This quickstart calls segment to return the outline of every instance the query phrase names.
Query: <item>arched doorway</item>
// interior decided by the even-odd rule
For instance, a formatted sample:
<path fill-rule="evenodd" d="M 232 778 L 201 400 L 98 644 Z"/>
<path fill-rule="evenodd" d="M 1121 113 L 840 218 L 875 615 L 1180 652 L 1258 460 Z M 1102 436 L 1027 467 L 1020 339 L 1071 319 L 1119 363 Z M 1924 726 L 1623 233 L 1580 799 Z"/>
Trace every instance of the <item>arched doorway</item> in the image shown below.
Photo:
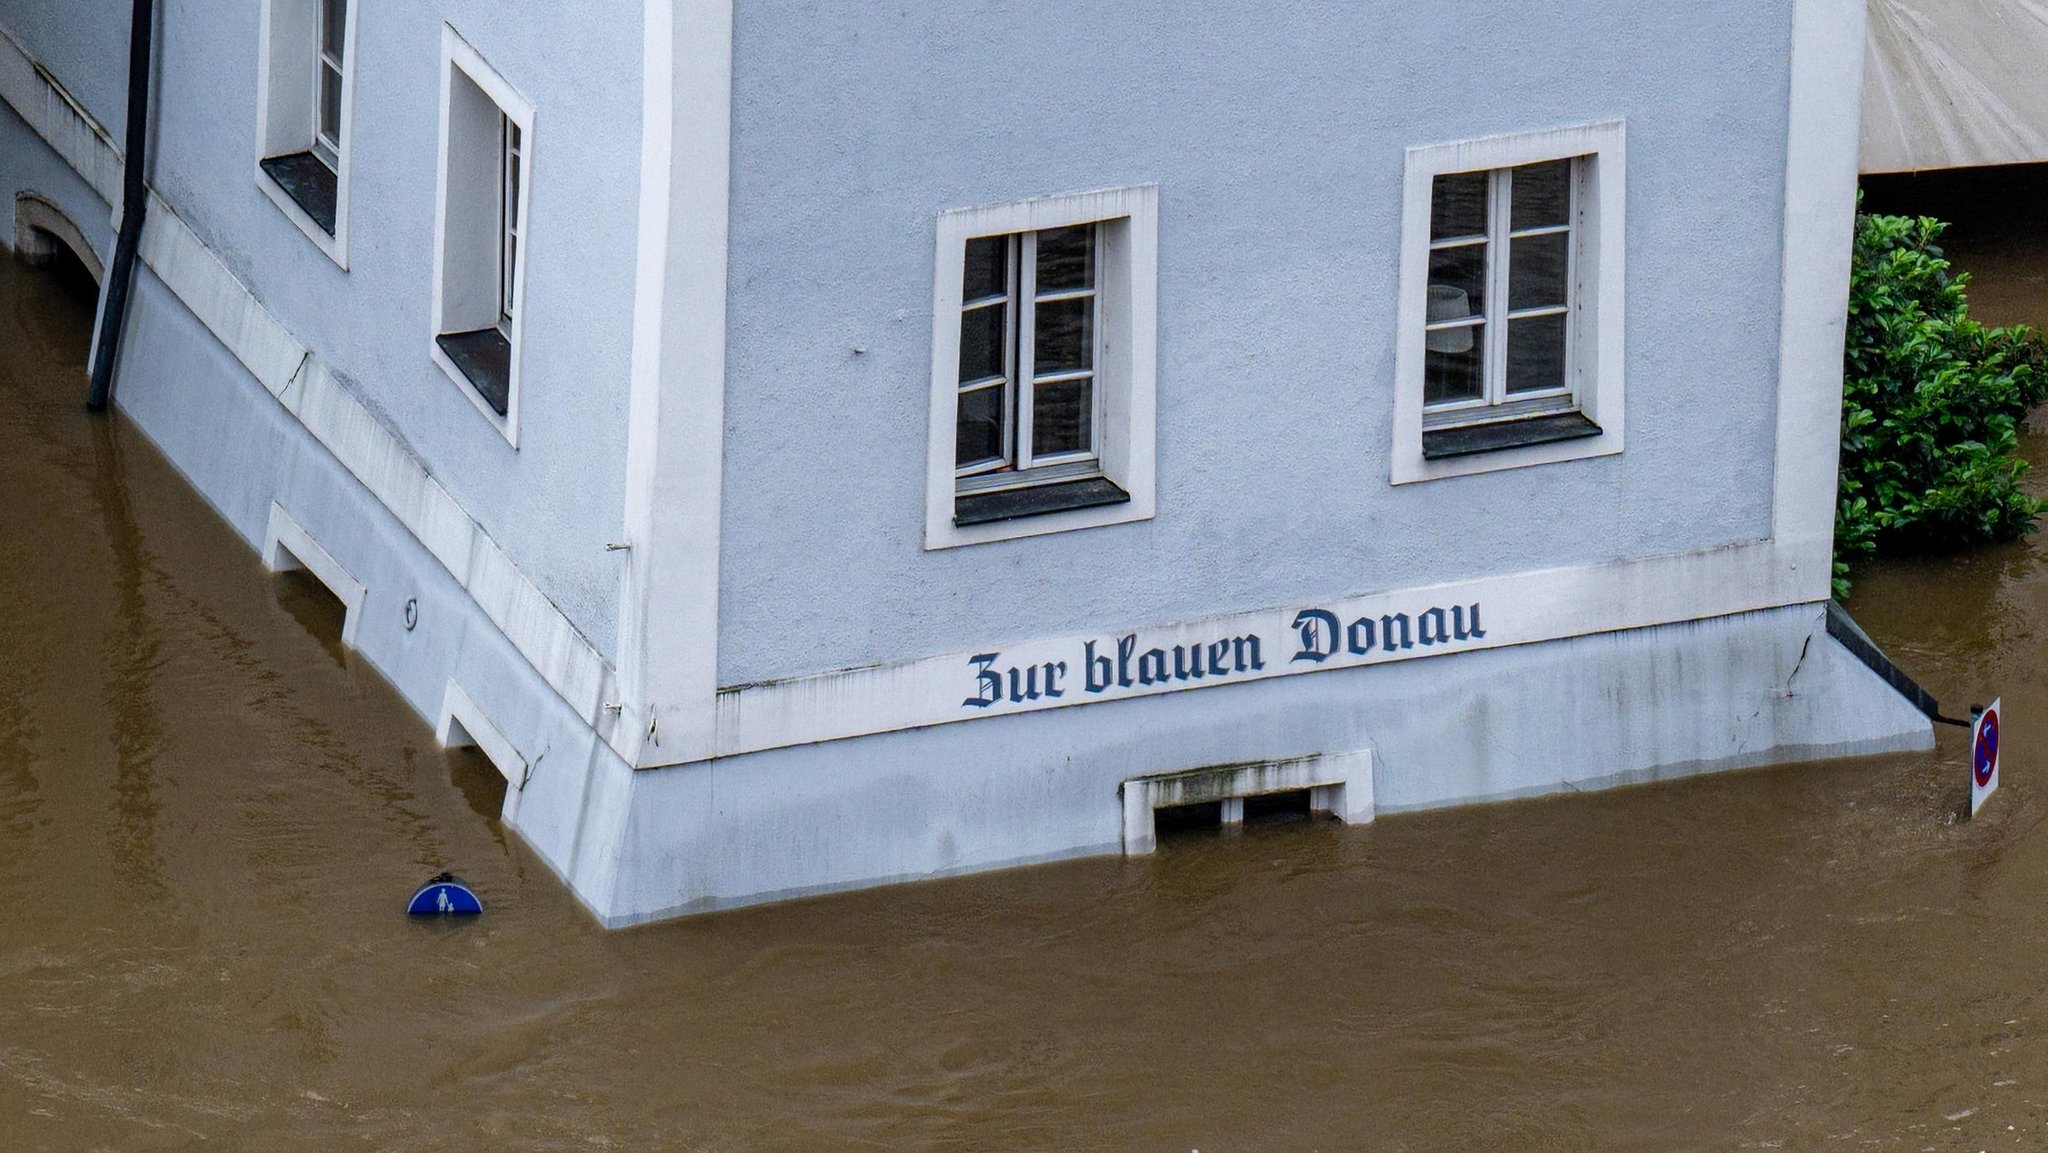
<path fill-rule="evenodd" d="M 42 266 L 67 257 L 97 286 L 103 279 L 104 271 L 101 259 L 76 223 L 50 200 L 33 192 L 17 193 L 15 204 L 15 247 L 31 265 Z"/>
<path fill-rule="evenodd" d="M 81 310 L 87 315 L 95 315 L 104 271 L 102 260 L 75 221 L 51 200 L 35 192 L 20 192 L 15 199 L 12 243 L 20 259 L 46 276 L 48 288 L 72 310 Z"/>
<path fill-rule="evenodd" d="M 58 343 L 46 350 L 45 371 L 63 375 L 71 371 L 83 371 L 88 363 L 104 268 L 100 257 L 76 223 L 51 200 L 31 191 L 16 195 L 11 236 L 0 235 L 0 240 L 8 240 L 22 264 L 35 271 L 10 276 L 17 305 L 41 318 L 33 324 L 26 313 L 16 319 Z M 33 285 L 19 281 L 21 274 L 33 278 Z M 77 333 L 75 347 L 72 338 L 67 333 Z"/>

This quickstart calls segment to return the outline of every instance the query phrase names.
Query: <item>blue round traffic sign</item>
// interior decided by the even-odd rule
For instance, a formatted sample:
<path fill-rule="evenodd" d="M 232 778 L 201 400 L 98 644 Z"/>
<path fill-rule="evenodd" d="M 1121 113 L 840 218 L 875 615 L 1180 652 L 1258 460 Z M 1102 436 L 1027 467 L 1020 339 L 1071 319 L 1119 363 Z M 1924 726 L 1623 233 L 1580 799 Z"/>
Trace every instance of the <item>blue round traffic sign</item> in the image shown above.
<path fill-rule="evenodd" d="M 1982 719 L 1973 752 L 1973 763 L 1974 779 L 1979 787 L 1989 786 L 1998 763 L 1999 739 L 1998 715 L 1994 710 L 1987 710 Z"/>
<path fill-rule="evenodd" d="M 482 914 L 482 902 L 460 878 L 444 872 L 421 885 L 408 902 L 407 913 L 412 916 L 468 916 Z"/>

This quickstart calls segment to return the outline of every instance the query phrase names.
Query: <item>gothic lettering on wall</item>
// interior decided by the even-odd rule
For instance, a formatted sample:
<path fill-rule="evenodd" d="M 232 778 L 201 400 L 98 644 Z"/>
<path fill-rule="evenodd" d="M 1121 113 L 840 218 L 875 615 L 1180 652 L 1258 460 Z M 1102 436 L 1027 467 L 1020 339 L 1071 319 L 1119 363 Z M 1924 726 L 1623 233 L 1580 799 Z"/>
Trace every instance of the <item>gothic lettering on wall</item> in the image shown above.
<path fill-rule="evenodd" d="M 1165 687 L 1194 687 L 1262 673 L 1285 653 L 1287 666 L 1338 667 L 1419 656 L 1482 640 L 1486 636 L 1479 603 L 1344 620 L 1329 610 L 1311 607 L 1296 614 L 1287 635 L 1267 637 L 1252 633 L 1148 644 L 1141 633 L 1082 641 L 1071 659 L 1025 663 L 1005 662 L 1001 652 L 980 653 L 968 658 L 972 690 L 960 707 L 972 709 L 1120 695 Z"/>

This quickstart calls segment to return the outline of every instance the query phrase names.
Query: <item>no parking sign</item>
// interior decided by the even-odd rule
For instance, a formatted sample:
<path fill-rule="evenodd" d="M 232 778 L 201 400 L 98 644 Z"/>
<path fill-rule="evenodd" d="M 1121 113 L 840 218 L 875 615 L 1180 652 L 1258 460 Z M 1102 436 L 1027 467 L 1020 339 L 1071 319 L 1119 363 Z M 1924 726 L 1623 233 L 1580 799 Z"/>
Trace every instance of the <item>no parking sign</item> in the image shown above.
<path fill-rule="evenodd" d="M 1992 793 L 1998 788 L 2001 745 L 2000 718 L 2002 700 L 1995 700 L 1978 715 L 1973 726 L 1971 763 L 1972 771 L 1970 812 L 1973 817 Z"/>

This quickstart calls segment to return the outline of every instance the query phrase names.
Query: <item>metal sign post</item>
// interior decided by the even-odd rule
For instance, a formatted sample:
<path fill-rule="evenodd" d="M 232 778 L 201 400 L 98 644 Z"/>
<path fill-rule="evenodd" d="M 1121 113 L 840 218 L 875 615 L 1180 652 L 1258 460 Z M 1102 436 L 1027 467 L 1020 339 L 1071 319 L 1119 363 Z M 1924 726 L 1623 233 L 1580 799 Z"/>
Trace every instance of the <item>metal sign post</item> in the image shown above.
<path fill-rule="evenodd" d="M 2000 722 L 2002 701 L 1996 700 L 1976 715 L 1972 729 L 1971 784 L 1970 814 L 1973 818 L 1988 798 L 1998 789 L 2001 746 Z"/>

